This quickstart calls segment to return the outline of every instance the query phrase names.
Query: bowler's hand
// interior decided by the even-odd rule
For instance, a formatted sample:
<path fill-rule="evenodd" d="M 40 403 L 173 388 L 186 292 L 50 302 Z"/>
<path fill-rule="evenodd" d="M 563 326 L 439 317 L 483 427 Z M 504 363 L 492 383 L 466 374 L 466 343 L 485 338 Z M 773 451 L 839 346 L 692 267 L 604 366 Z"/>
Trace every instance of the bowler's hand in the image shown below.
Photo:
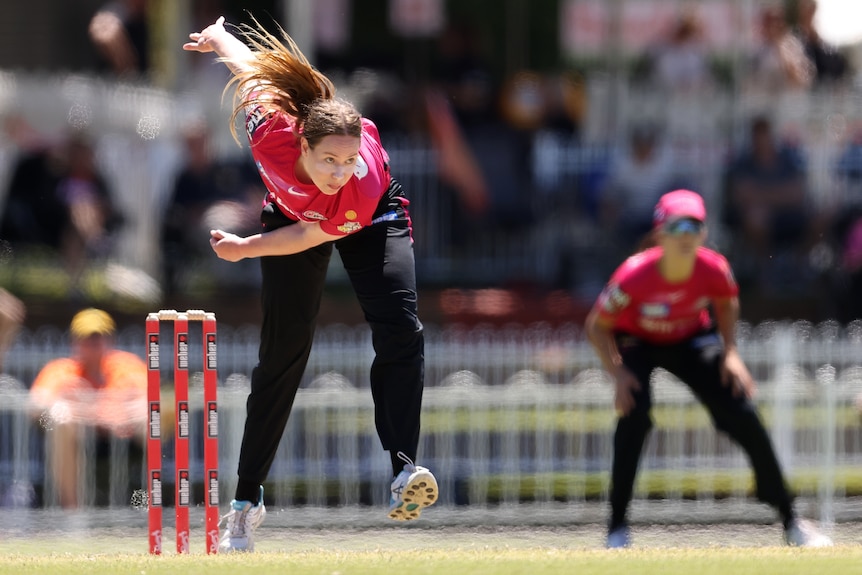
<path fill-rule="evenodd" d="M 211 52 L 215 50 L 212 40 L 221 34 L 226 32 L 224 26 L 225 18 L 220 16 L 215 23 L 207 27 L 200 32 L 194 32 L 189 34 L 189 38 L 193 41 L 184 44 L 183 49 L 189 51 L 195 51 L 203 53 Z"/>
<path fill-rule="evenodd" d="M 211 230 L 210 245 L 219 258 L 232 262 L 236 262 L 245 258 L 244 252 L 244 238 L 238 236 L 221 230 Z"/>

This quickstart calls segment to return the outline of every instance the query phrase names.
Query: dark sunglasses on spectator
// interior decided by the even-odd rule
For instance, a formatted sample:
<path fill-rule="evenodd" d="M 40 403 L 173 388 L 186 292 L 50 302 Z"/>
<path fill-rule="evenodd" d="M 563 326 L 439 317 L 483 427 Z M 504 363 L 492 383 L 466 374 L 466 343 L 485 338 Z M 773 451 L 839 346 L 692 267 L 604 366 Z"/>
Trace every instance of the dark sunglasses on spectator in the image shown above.
<path fill-rule="evenodd" d="M 699 234 L 704 228 L 705 224 L 701 221 L 689 218 L 683 218 L 666 223 L 663 227 L 664 234 L 665 233 L 672 236 L 678 236 L 684 234 Z"/>

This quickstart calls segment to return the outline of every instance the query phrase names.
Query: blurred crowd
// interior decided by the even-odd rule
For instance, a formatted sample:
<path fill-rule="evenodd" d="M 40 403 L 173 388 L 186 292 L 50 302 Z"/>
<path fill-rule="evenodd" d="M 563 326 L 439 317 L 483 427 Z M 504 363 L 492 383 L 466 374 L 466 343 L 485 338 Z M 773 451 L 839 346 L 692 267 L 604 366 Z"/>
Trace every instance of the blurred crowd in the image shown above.
<path fill-rule="evenodd" d="M 711 132 L 680 138 L 668 115 L 626 110 L 621 120 L 596 137 L 595 110 L 607 110 L 607 102 L 588 86 L 604 72 L 581 65 L 537 72 L 526 67 L 501 73 L 493 58 L 500 47 L 475 20 L 452 17 L 437 36 L 421 45 L 426 67 L 405 69 L 403 62 L 363 62 L 361 55 L 322 51 L 319 64 L 334 78 L 340 78 L 368 115 L 376 120 L 389 150 L 418 138 L 429 143 L 446 212 L 434 224 L 445 230 L 449 258 L 475 258 L 490 237 L 540 252 L 526 256 L 553 262 L 545 278 L 500 276 L 499 283 L 535 282 L 590 302 L 598 288 L 595 282 L 634 250 L 651 225 L 651 209 L 662 192 L 684 187 L 701 191 L 718 215 L 709 223 L 714 243 L 731 258 L 745 292 L 764 301 L 802 303 L 790 312 L 822 318 L 824 314 L 846 321 L 862 316 L 862 306 L 855 297 L 862 283 L 862 128 L 849 123 L 829 144 L 835 148 L 827 177 L 812 173 L 812 157 L 823 154 L 801 126 L 767 106 L 723 116 L 735 119 Z M 705 117 L 712 94 L 766 94 L 766 104 L 788 94 L 827 94 L 853 90 L 856 72 L 848 55 L 824 42 L 815 25 L 816 0 L 760 5 L 753 46 L 731 70 L 705 40 L 705 23 L 696 11 L 682 10 L 670 28 L 659 31 L 650 48 L 627 66 L 627 85 L 634 102 L 640 93 L 661 94 L 667 103 L 694 93 Z M 0 214 L 0 238 L 17 250 L 51 250 L 59 255 L 74 284 L 88 263 L 109 260 L 116 252 L 118 234 L 138 216 L 118 209 L 117 192 L 107 184 L 94 157 L 97 134 L 75 131 L 45 137 L 14 117 L 6 119 L 5 132 L 16 148 Z M 216 225 L 244 234 L 255 228 L 262 188 L 250 158 L 245 153 L 217 155 L 210 134 L 224 127 L 193 119 L 180 128 L 180 159 L 170 182 L 157 235 L 160 259 L 157 276 L 164 298 L 187 290 L 192 261 L 212 260 L 205 230 Z M 101 75 L 146 78 L 152 65 L 146 0 L 127 0 L 106 5 L 94 13 L 88 32 L 98 57 Z M 224 6 L 220 1 L 195 2 L 194 28 L 214 18 Z M 691 150 L 706 143 L 719 163 L 692 161 Z M 197 77 L 214 73 L 211 66 L 191 70 Z"/>

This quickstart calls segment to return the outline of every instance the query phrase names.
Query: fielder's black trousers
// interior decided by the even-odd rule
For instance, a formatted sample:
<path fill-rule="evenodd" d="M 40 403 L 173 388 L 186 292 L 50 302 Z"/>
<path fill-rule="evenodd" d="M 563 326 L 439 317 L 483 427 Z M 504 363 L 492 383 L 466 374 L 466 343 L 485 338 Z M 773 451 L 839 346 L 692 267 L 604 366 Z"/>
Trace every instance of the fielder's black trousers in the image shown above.
<path fill-rule="evenodd" d="M 415 461 L 419 442 L 420 414 L 424 382 L 424 340 L 422 324 L 418 318 L 414 255 L 409 219 L 398 198 L 402 195 L 401 187 L 394 179 L 386 195 L 381 199 L 375 217 L 384 216 L 381 221 L 334 242 L 371 330 L 375 354 L 370 373 L 371 391 L 374 402 L 376 428 L 383 447 L 393 457 L 399 450 Z M 257 501 L 257 486 L 266 479 L 288 420 L 309 357 L 333 242 L 294 255 L 261 258 L 262 278 L 262 320 L 259 361 L 252 373 L 250 393 L 247 400 L 247 414 L 238 467 L 239 480 L 236 499 Z M 295 223 L 268 204 L 261 215 L 264 231 Z"/>
<path fill-rule="evenodd" d="M 752 402 L 746 398 L 734 396 L 730 387 L 722 385 L 720 377 L 720 363 L 723 352 L 722 341 L 715 331 L 709 331 L 679 343 L 668 345 L 651 344 L 634 337 L 622 334 L 616 338 L 624 365 L 635 374 L 640 384 L 640 390 L 634 393 L 636 406 L 629 414 L 619 419 L 615 433 L 610 495 L 611 517 L 609 526 L 611 530 L 625 523 L 643 445 L 652 426 L 650 376 L 656 368 L 664 368 L 686 384 L 709 412 L 716 429 L 726 434 L 745 451 L 754 472 L 758 499 L 775 507 L 785 523 L 793 516 L 792 497 L 788 490 L 769 436 Z"/>

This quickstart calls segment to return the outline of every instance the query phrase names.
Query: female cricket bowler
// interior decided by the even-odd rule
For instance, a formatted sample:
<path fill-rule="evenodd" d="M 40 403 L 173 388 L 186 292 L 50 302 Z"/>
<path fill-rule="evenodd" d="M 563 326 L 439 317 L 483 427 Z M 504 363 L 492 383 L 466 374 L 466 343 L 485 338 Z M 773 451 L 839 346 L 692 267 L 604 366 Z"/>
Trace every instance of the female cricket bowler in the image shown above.
<path fill-rule="evenodd" d="M 376 426 L 383 448 L 389 451 L 393 472 L 388 516 L 395 520 L 412 520 L 437 500 L 438 488 L 432 472 L 414 464 L 418 449 L 424 377 L 424 330 L 417 314 L 417 297 L 411 223 L 401 185 L 390 174 L 389 159 L 373 122 L 361 116 L 353 105 L 336 97 L 332 81 L 312 67 L 287 33 L 279 39 L 259 26 L 239 28 L 248 45 L 227 30 L 221 17 L 215 23 L 191 35 L 183 49 L 200 52 L 215 52 L 234 74 L 227 87 L 237 87 L 231 127 L 236 138 L 234 119 L 242 113 L 252 155 L 268 191 L 261 214 L 262 233 L 244 237 L 213 229 L 210 244 L 219 257 L 229 261 L 259 257 L 262 270 L 262 322 L 258 364 L 253 370 L 238 468 L 238 483 L 220 544 L 221 551 L 253 551 L 253 533 L 265 515 L 262 483 L 270 470 L 308 360 L 332 248 L 336 246 L 372 332 L 375 357 L 370 374 Z"/>
<path fill-rule="evenodd" d="M 615 382 L 615 407 L 619 417 L 614 439 L 610 502 L 611 514 L 606 544 L 611 549 L 630 545 L 630 533 L 626 518 L 643 444 L 652 426 L 650 377 L 655 368 L 663 368 L 684 382 L 709 412 L 715 426 L 745 450 L 754 471 L 757 498 L 777 509 L 783 523 L 786 544 L 798 546 L 830 546 L 832 541 L 794 513 L 793 503 L 770 439 L 751 400 L 757 387 L 736 348 L 735 329 L 739 314 L 738 287 L 725 257 L 703 246 L 706 236 L 706 211 L 702 196 L 690 190 L 676 190 L 663 195 L 655 207 L 652 236 L 657 245 L 629 257 L 615 272 L 587 316 L 586 332 L 604 367 Z"/>

